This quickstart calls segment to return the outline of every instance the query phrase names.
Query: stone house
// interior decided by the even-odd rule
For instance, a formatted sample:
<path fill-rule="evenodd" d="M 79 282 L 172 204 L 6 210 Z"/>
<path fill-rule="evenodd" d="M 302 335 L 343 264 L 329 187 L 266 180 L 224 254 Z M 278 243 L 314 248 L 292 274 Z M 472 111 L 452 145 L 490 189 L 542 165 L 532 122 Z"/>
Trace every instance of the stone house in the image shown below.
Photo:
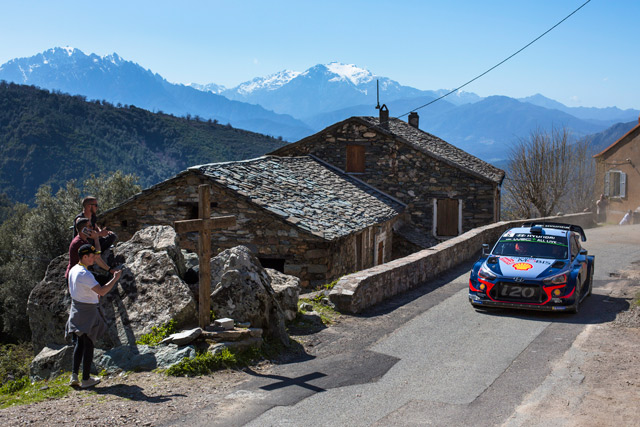
<path fill-rule="evenodd" d="M 263 265 L 300 278 L 303 286 L 327 283 L 343 275 L 391 260 L 393 227 L 406 205 L 365 183 L 312 156 L 287 157 L 265 156 L 251 160 L 195 166 L 134 196 L 116 207 L 100 215 L 100 221 L 118 234 L 121 240 L 128 240 L 137 230 L 150 225 L 173 225 L 174 221 L 198 218 L 198 186 L 206 182 L 212 186 L 211 203 L 212 216 L 235 215 L 236 225 L 228 229 L 212 231 L 213 253 L 243 244 L 254 252 Z M 179 237 L 181 248 L 195 250 L 198 233 L 188 233 Z"/>
<path fill-rule="evenodd" d="M 594 155 L 596 162 L 596 178 L 594 199 L 598 199 L 601 194 L 605 194 L 609 201 L 607 208 L 607 221 L 619 222 L 627 211 L 631 210 L 635 212 L 634 217 L 635 223 L 640 222 L 640 117 L 639 123 L 622 137 L 598 154 Z"/>
<path fill-rule="evenodd" d="M 402 223 L 397 224 L 394 241 L 396 257 L 433 245 L 437 239 L 458 235 L 468 230 L 500 220 L 500 189 L 505 175 L 503 171 L 418 128 L 418 113 L 410 113 L 409 123 L 395 118 L 389 118 L 387 109 L 383 106 L 378 117 L 352 117 L 328 127 L 315 134 L 270 153 L 277 156 L 313 155 L 406 204 L 406 208 Z"/>

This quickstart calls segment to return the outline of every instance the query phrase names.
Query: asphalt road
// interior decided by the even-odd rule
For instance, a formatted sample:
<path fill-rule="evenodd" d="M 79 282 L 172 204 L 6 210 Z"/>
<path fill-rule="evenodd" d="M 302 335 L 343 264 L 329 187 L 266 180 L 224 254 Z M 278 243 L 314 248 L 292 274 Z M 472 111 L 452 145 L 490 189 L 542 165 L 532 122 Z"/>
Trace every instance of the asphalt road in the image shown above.
<path fill-rule="evenodd" d="M 627 306 L 627 302 L 610 297 L 604 288 L 617 280 L 616 272 L 633 262 L 640 262 L 640 225 L 622 227 L 612 226 L 586 230 L 588 240 L 584 245 L 596 258 L 593 295 L 584 301 L 579 314 L 529 312 L 510 310 L 476 312 L 467 301 L 468 273 L 472 263 L 460 266 L 438 282 L 428 283 L 417 289 L 379 306 L 360 317 L 352 318 L 318 334 L 316 350 L 303 361 L 275 367 L 268 375 L 248 371 L 249 380 L 239 386 L 236 391 L 191 417 L 174 420 L 176 424 L 211 425 L 290 426 L 453 425 L 468 426 L 499 425 L 506 421 L 528 393 L 536 388 L 550 372 L 554 361 L 565 353 L 586 325 L 607 322 Z"/>

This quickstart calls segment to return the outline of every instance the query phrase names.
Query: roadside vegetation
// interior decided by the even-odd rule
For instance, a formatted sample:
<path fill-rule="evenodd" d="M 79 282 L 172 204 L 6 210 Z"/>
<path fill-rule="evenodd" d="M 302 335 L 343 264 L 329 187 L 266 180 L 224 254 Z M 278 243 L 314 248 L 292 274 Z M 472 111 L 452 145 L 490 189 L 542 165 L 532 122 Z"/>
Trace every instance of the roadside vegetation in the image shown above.
<path fill-rule="evenodd" d="M 556 128 L 549 132 L 539 129 L 531 132 L 529 137 L 521 139 L 513 145 L 509 157 L 503 189 L 502 202 L 502 218 L 507 220 L 542 217 L 554 215 L 559 212 L 568 213 L 582 212 L 586 209 L 593 210 L 595 206 L 595 163 L 590 142 L 585 139 L 576 141 L 567 128 Z"/>

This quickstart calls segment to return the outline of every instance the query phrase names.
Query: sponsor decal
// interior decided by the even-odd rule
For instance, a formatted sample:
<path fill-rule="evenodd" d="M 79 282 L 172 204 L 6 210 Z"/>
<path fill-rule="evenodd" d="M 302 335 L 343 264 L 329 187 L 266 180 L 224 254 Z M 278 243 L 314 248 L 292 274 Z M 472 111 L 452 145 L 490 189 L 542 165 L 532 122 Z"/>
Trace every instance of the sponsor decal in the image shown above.
<path fill-rule="evenodd" d="M 513 264 L 513 268 L 517 270 L 524 271 L 525 271 L 530 269 L 534 267 L 529 263 L 523 262 L 520 262 Z"/>
<path fill-rule="evenodd" d="M 505 263 L 505 264 L 510 265 L 514 264 L 516 262 L 512 258 L 502 257 L 499 259 Z"/>

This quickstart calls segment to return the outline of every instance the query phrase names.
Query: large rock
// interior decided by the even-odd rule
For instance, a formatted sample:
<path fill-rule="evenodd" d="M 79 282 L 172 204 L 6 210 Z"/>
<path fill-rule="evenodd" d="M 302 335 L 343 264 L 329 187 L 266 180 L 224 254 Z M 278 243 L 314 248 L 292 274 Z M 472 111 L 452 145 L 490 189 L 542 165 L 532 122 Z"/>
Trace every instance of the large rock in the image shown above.
<path fill-rule="evenodd" d="M 56 346 L 43 348 L 32 361 L 30 365 L 30 378 L 33 380 L 39 380 L 48 379 L 57 376 L 63 371 L 71 371 L 73 353 L 74 347 L 69 345 L 62 346 L 58 345 Z"/>
<path fill-rule="evenodd" d="M 264 329 L 265 335 L 277 340 L 288 346 L 289 340 L 285 328 L 285 314 L 271 285 L 271 279 L 256 257 L 243 245 L 224 251 L 211 260 L 211 268 L 212 286 L 211 303 L 212 309 L 217 317 L 228 317 L 240 322 L 250 322 L 252 326 Z"/>
<path fill-rule="evenodd" d="M 125 265 L 124 271 L 117 288 L 101 299 L 100 308 L 109 327 L 107 334 L 96 343 L 96 347 L 107 349 L 123 345 L 133 345 L 141 335 L 151 332 L 151 328 L 165 323 L 173 319 L 180 326 L 188 326 L 197 323 L 196 306 L 193 294 L 180 276 L 185 270 L 181 252 L 177 244 L 177 237 L 174 230 L 167 226 L 152 226 L 139 231 L 128 241 L 117 245 L 114 249 L 114 255 L 117 262 Z M 47 346 L 65 345 L 64 327 L 68 317 L 70 302 L 67 283 L 64 274 L 69 258 L 65 255 L 53 260 L 47 270 L 44 280 L 37 285 L 30 295 L 27 310 L 29 316 L 35 353 Z"/>
<path fill-rule="evenodd" d="M 185 358 L 194 358 L 197 352 L 194 346 L 188 346 L 180 347 L 174 344 L 155 346 L 155 347 L 143 345 L 137 346 L 120 346 L 107 351 L 97 351 L 94 359 L 97 370 L 112 373 L 120 371 L 148 371 L 156 369 L 166 369 L 181 361 Z"/>
<path fill-rule="evenodd" d="M 277 299 L 284 312 L 285 318 L 287 321 L 291 321 L 296 318 L 298 309 L 298 303 L 300 291 L 300 282 L 299 278 L 281 273 L 279 271 L 267 268 L 265 270 L 270 279 L 270 283 L 275 293 Z"/>

